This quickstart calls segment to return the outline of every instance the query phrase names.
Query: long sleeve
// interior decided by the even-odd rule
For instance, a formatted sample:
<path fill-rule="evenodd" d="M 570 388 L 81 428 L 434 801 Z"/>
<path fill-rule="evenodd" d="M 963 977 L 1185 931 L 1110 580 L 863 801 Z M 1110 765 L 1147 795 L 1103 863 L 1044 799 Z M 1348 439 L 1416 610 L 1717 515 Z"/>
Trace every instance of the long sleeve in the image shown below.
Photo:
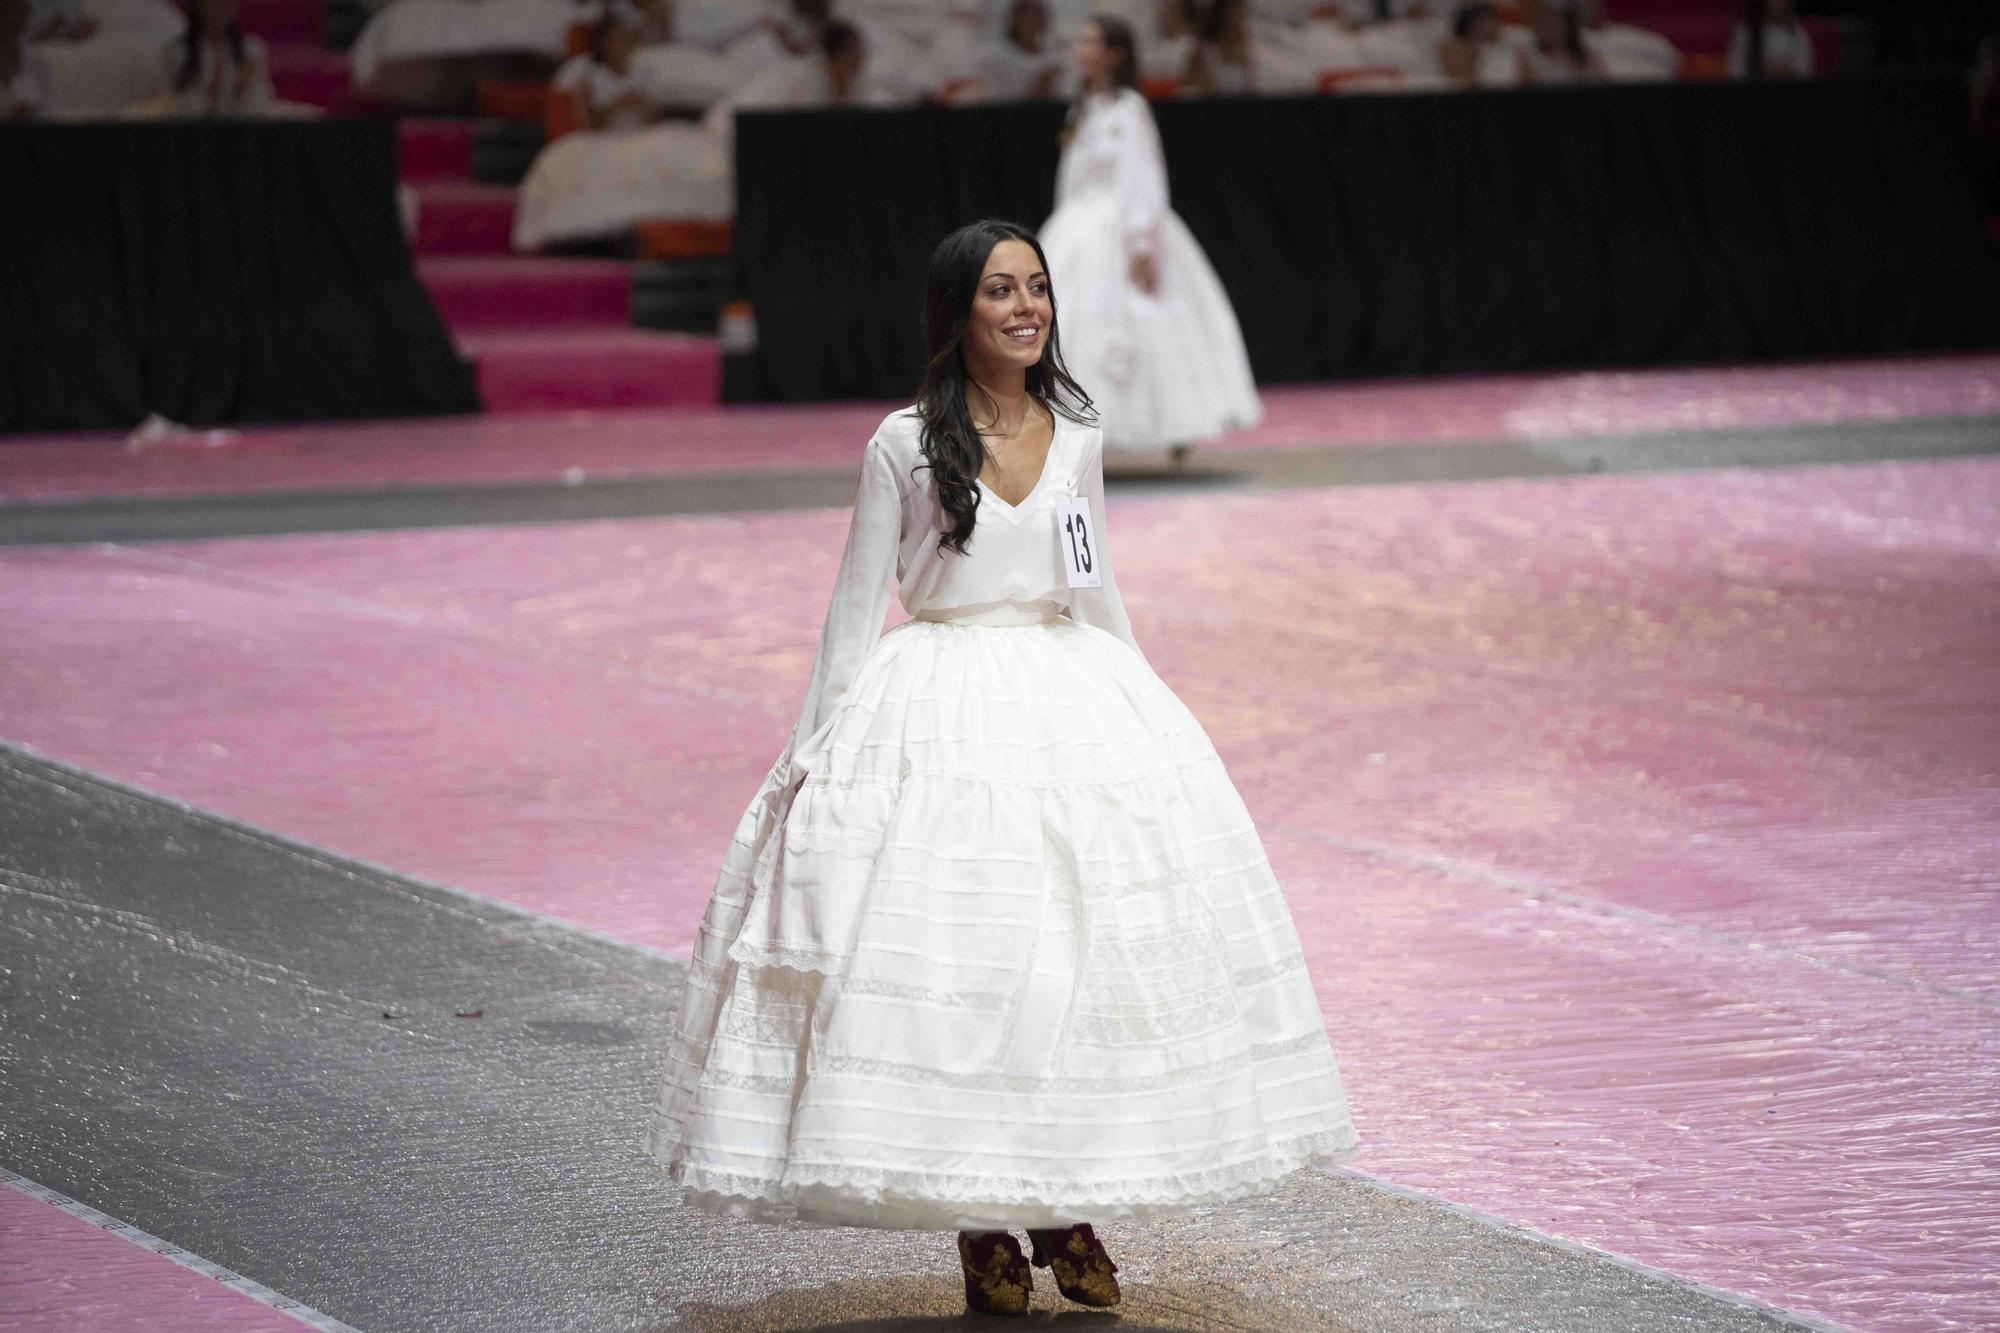
<path fill-rule="evenodd" d="M 1143 97 L 1129 90 L 1121 95 L 1117 177 L 1117 195 L 1126 253 L 1160 255 L 1160 229 L 1169 201 L 1167 174 L 1162 145 L 1153 116 Z"/>
<path fill-rule="evenodd" d="M 1103 629 L 1115 635 L 1144 656 L 1133 634 L 1128 616 L 1115 581 L 1107 534 L 1102 457 L 1102 432 L 1093 432 L 1086 459 L 1078 477 L 1077 494 L 1087 499 L 1097 528 L 1097 563 L 1102 582 L 1099 588 L 1072 588 L 1070 613 L 1073 620 Z"/>
<path fill-rule="evenodd" d="M 822 725 L 842 701 L 861 665 L 880 636 L 894 588 L 901 532 L 902 504 L 893 462 L 880 440 L 871 440 L 864 455 L 855 506 L 799 721 L 786 748 L 786 761 Z"/>

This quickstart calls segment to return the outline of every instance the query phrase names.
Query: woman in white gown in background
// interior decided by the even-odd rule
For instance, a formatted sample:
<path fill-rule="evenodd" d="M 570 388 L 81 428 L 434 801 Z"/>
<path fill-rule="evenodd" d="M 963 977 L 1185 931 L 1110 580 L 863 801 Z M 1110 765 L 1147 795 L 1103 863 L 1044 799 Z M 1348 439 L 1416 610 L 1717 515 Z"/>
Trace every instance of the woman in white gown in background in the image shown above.
<path fill-rule="evenodd" d="M 1062 278 L 1064 320 L 1070 331 L 1072 370 L 1097 403 L 1107 453 L 1171 449 L 1179 461 L 1192 444 L 1256 422 L 1263 416 L 1243 338 L 1227 294 L 1196 239 L 1169 206 L 1166 168 L 1158 132 L 1146 100 L 1136 87 L 1137 58 L 1131 28 L 1121 20 L 1101 16 L 1085 24 L 1074 50 L 1083 91 L 1073 106 L 1058 169 L 1055 209 L 1040 232 L 1051 270 Z"/>
<path fill-rule="evenodd" d="M 968 1308 L 1025 1314 L 1033 1275 L 1012 1228 L 1024 1228 L 1067 1299 L 1098 1307 L 1118 1302 L 1115 1269 L 1091 1222 L 1161 1216 L 1272 1189 L 1294 1169 L 1347 1156 L 1358 1140 L 1299 937 L 1252 820 L 1205 731 L 1139 649 L 1104 542 L 1102 437 L 1079 385 L 1064 372 L 1048 261 L 1025 228 L 990 220 L 959 228 L 932 256 L 926 296 L 927 369 L 915 405 L 886 417 L 863 452 L 857 501 L 798 725 L 740 821 L 700 926 L 649 1128 L 648 1148 L 693 1207 L 752 1220 L 957 1231 Z M 893 590 L 914 618 L 882 631 Z"/>

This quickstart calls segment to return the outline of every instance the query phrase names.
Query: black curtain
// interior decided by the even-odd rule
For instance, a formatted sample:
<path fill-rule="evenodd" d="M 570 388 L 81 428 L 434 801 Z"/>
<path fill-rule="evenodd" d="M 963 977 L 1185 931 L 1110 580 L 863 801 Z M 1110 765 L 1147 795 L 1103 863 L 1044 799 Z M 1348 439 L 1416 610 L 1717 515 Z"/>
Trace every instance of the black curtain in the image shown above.
<path fill-rule="evenodd" d="M 1970 183 L 1963 89 L 1954 79 L 1913 76 L 1803 83 L 1654 85 L 1381 96 L 1204 99 L 1156 104 L 1176 210 L 1201 243 L 1233 298 L 1261 381 L 1839 356 L 2000 345 L 1999 266 L 1987 247 Z M 989 212 L 1038 227 L 1050 211 L 1061 108 L 1018 105 L 975 109 L 743 114 L 738 120 L 739 279 L 757 314 L 758 349 L 730 380 L 736 398 L 907 397 L 923 361 L 918 312 L 924 267 L 933 244 L 950 228 Z"/>
<path fill-rule="evenodd" d="M 392 416 L 479 410 L 473 379 L 412 269 L 395 202 L 394 125 L 387 121 L 145 123 L 0 127 L 0 181 L 8 182 L 0 222 L 8 262 L 0 270 L 0 431 L 128 426 L 154 412 L 191 424 Z"/>

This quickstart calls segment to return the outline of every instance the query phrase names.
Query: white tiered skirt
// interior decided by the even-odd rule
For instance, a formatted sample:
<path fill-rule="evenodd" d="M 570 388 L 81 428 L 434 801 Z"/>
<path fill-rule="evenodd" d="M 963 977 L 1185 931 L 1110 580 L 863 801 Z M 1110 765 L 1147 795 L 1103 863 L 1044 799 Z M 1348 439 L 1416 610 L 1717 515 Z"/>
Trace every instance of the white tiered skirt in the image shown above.
<path fill-rule="evenodd" d="M 1200 724 L 1136 651 L 1107 631 L 1062 619 L 1007 626 L 913 619 L 880 638 L 839 708 L 772 771 L 741 820 L 701 926 L 646 1144 L 692 1205 L 725 1215 L 823 1225 L 979 1230 L 1053 1226 L 1161 1214 L 1266 1191 L 1298 1167 L 1348 1156 L 1358 1139 L 1294 925 L 1248 813 Z"/>

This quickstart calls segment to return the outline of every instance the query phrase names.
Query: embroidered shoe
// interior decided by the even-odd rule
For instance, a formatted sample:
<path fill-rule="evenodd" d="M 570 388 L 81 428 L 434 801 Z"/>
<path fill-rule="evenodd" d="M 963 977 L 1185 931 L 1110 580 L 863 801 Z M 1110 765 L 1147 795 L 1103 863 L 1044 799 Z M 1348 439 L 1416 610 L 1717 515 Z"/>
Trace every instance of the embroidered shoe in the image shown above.
<path fill-rule="evenodd" d="M 1107 1307 L 1119 1303 L 1122 1294 L 1114 1274 L 1118 1269 L 1088 1223 L 1080 1223 L 1065 1229 L 1030 1230 L 1034 1265 L 1051 1268 L 1063 1297 L 1080 1304 L 1096 1307 Z"/>
<path fill-rule="evenodd" d="M 1032 1285 L 1032 1270 L 1014 1237 L 1006 1232 L 970 1233 L 960 1230 L 957 1241 L 964 1280 L 966 1306 L 971 1313 L 1021 1315 L 1027 1313 Z"/>

